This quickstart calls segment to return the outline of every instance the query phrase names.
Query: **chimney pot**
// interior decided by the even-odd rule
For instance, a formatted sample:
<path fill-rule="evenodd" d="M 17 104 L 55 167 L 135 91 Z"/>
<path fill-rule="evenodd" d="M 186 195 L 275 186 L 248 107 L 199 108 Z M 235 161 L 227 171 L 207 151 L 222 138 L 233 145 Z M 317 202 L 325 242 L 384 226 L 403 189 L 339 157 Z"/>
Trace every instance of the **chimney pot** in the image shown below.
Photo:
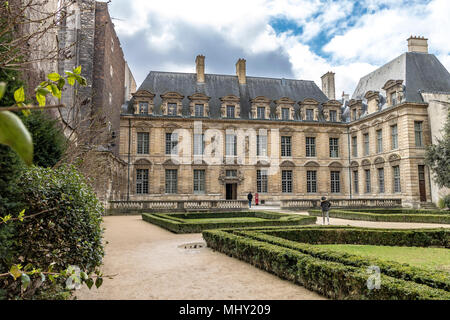
<path fill-rule="evenodd" d="M 412 36 L 412 35 L 407 39 L 408 45 L 408 52 L 413 52 L 428 53 L 428 39 L 422 36 Z"/>
<path fill-rule="evenodd" d="M 197 82 L 202 83 L 206 82 L 205 81 L 205 56 L 201 55 L 197 55 L 196 60 L 196 68 Z"/>
<path fill-rule="evenodd" d="M 240 84 L 246 84 L 246 61 L 247 60 L 239 58 L 236 64 L 236 73 L 238 77 L 239 83 Z"/>

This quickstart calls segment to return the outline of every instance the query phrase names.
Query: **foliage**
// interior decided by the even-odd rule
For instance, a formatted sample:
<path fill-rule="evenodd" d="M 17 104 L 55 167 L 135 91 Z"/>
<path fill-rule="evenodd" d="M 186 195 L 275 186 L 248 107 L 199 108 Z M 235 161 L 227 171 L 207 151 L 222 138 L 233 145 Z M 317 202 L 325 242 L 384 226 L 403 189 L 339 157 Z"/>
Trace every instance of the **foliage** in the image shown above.
<path fill-rule="evenodd" d="M 315 224 L 317 218 L 297 215 L 269 212 L 261 212 L 252 211 L 248 212 L 226 212 L 198 213 L 176 214 L 166 214 L 156 213 L 150 214 L 146 213 L 142 214 L 142 219 L 146 221 L 167 229 L 175 233 L 199 233 L 206 229 L 231 228 L 270 226 L 283 226 L 294 225 Z"/>
<path fill-rule="evenodd" d="M 22 120 L 27 128 L 30 132 L 32 137 L 34 149 L 33 164 L 44 167 L 52 167 L 61 160 L 67 145 L 67 141 L 58 124 L 57 120 L 53 119 L 46 113 L 39 110 L 35 110 L 28 116 L 21 116 Z"/>
<path fill-rule="evenodd" d="M 435 174 L 434 177 L 435 182 L 441 187 L 445 187 L 450 188 L 450 109 L 448 110 L 447 119 L 445 125 L 443 129 L 443 136 L 441 139 L 437 139 L 437 144 L 432 144 L 427 148 L 426 157 L 426 163 Z"/>
<path fill-rule="evenodd" d="M 304 240 L 317 233 L 319 238 L 326 238 L 322 233 L 326 231 L 334 231 L 338 239 L 337 244 L 342 240 L 350 242 L 347 236 L 356 232 L 369 233 L 378 237 L 386 235 L 390 232 L 404 232 L 406 238 L 413 240 L 417 237 L 425 239 L 430 238 L 438 239 L 444 237 L 448 240 L 449 232 L 444 230 L 386 230 L 346 227 L 306 227 L 288 227 L 256 228 L 217 230 L 207 230 L 203 232 L 203 236 L 209 247 L 250 263 L 260 268 L 275 274 L 282 278 L 289 280 L 334 299 L 406 299 L 410 300 L 425 299 L 450 299 L 450 281 L 446 272 L 432 271 L 394 262 L 348 254 L 325 249 L 311 244 L 298 241 L 289 240 L 282 236 L 285 232 L 302 234 L 307 233 L 298 237 Z M 380 288 L 369 289 L 367 283 L 370 276 L 367 269 L 371 266 L 377 266 L 380 270 Z M 392 235 L 389 239 L 396 239 Z"/>
<path fill-rule="evenodd" d="M 404 222 L 425 223 L 429 223 L 450 224 L 450 214 L 430 214 L 412 213 L 408 214 L 398 213 L 391 214 L 387 213 L 369 213 L 362 211 L 334 210 L 329 210 L 329 216 L 335 218 L 347 219 L 352 220 L 374 221 L 393 222 Z M 311 216 L 317 216 L 321 217 L 323 213 L 319 210 L 310 210 L 308 211 Z"/>
<path fill-rule="evenodd" d="M 445 196 L 444 195 L 443 200 L 444 206 L 449 209 L 450 209 L 450 194 L 449 194 Z"/>
<path fill-rule="evenodd" d="M 72 167 L 64 166 L 56 169 L 32 167 L 25 170 L 18 184 L 22 191 L 26 215 L 19 219 L 12 217 L 5 223 L 0 225 L 0 230 L 5 227 L 13 226 L 13 232 L 2 241 L 8 242 L 11 251 L 0 262 L 1 269 L 0 273 L 5 272 L 11 276 L 0 278 L 0 287 L 7 291 L 7 298 L 12 298 L 18 296 L 25 298 L 35 297 L 48 291 L 54 289 L 55 285 L 63 285 L 63 281 L 68 278 L 77 284 L 84 282 L 90 287 L 94 284 L 93 276 L 87 276 L 93 272 L 99 275 L 95 281 L 97 286 L 101 285 L 101 274 L 98 270 L 104 254 L 101 225 L 103 208 L 92 190 L 86 183 L 82 175 Z M 47 277 L 49 281 L 42 282 Z"/>

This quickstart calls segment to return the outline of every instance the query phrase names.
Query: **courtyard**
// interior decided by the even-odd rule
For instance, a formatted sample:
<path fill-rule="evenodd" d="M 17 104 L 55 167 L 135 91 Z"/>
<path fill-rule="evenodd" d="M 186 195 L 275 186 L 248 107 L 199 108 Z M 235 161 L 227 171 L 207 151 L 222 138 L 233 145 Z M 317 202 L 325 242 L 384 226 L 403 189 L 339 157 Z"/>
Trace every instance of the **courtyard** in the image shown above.
<path fill-rule="evenodd" d="M 273 299 L 312 300 L 326 298 L 312 291 L 257 268 L 247 263 L 213 250 L 204 246 L 204 241 L 200 233 L 176 234 L 144 221 L 139 214 L 128 216 L 109 216 L 104 218 L 106 249 L 103 268 L 104 275 L 113 275 L 112 279 L 105 278 L 104 284 L 98 289 L 84 287 L 75 293 L 78 299 L 185 299 Z M 330 218 L 330 224 L 334 225 L 376 228 L 405 229 L 416 228 L 450 228 L 450 225 L 417 223 L 381 222 L 349 220 Z M 307 215 L 307 212 L 295 212 L 300 215 Z"/>

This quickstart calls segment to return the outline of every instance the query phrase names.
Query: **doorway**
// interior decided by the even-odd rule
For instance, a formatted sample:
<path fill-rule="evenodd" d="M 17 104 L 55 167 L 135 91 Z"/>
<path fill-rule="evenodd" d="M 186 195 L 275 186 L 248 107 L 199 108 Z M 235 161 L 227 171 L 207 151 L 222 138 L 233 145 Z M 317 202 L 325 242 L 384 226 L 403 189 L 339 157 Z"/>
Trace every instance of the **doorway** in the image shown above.
<path fill-rule="evenodd" d="M 418 168 L 419 185 L 420 199 L 421 202 L 426 202 L 427 198 L 426 197 L 425 178 L 425 166 L 423 165 L 419 165 Z"/>
<path fill-rule="evenodd" d="M 227 183 L 226 186 L 226 200 L 236 200 L 237 198 L 237 183 Z"/>

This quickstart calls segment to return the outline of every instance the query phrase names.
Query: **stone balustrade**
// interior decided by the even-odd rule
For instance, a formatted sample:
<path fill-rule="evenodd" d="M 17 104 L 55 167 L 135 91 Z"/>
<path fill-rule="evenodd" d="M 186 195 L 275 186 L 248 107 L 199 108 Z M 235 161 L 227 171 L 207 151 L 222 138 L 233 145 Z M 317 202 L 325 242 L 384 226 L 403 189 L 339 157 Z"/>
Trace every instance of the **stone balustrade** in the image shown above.
<path fill-rule="evenodd" d="M 197 201 L 183 200 L 160 200 L 162 201 L 154 200 L 144 200 L 140 201 L 134 200 L 129 201 L 109 201 L 107 210 L 107 214 L 133 213 L 148 212 L 175 212 L 198 211 L 209 210 L 213 211 L 236 210 L 243 210 L 248 208 L 248 200 L 201 200 Z"/>
<path fill-rule="evenodd" d="M 402 199 L 329 199 L 332 204 L 332 208 L 353 208 L 376 207 L 387 208 L 398 207 L 402 206 Z M 320 208 L 320 200 L 293 199 L 289 199 L 285 200 L 281 200 L 281 209 L 303 209 Z"/>

